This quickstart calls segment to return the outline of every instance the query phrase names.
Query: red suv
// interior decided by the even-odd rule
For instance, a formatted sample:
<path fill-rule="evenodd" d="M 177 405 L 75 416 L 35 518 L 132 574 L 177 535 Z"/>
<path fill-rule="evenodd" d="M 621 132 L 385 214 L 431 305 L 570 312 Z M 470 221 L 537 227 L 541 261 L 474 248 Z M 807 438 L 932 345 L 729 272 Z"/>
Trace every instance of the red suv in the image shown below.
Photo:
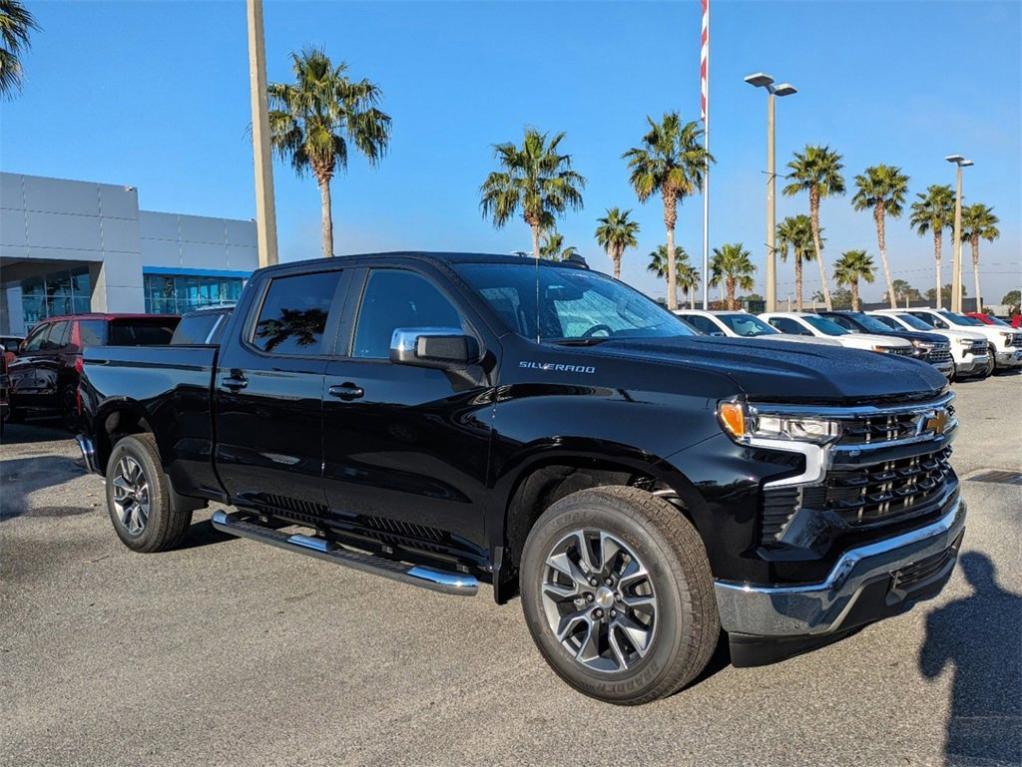
<path fill-rule="evenodd" d="M 8 366 L 10 419 L 15 420 L 27 414 L 59 415 L 70 430 L 75 427 L 79 410 L 78 385 L 82 364 L 82 352 L 85 348 L 104 345 L 164 345 L 169 343 L 179 320 L 175 315 L 94 314 L 49 317 L 40 322 L 19 345 Z"/>

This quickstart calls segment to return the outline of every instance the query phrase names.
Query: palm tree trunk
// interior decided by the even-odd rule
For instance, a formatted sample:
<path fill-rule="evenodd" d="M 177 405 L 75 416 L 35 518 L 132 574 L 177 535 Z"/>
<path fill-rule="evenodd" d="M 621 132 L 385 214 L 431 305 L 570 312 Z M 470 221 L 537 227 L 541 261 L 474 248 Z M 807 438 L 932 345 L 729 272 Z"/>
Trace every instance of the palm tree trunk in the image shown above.
<path fill-rule="evenodd" d="M 322 240 L 323 257 L 328 258 L 333 257 L 333 230 L 331 196 L 329 182 L 329 178 L 319 178 L 319 185 L 321 196 Z"/>
<path fill-rule="evenodd" d="M 621 264 L 622 252 L 615 250 L 611 256 L 613 264 L 613 270 L 614 278 L 619 280 L 621 276 Z"/>
<path fill-rule="evenodd" d="M 668 191 L 663 191 L 664 219 L 667 238 L 667 267 L 668 275 L 667 308 L 673 311 L 677 309 L 677 281 L 675 257 L 674 233 L 677 217 L 676 196 Z"/>
<path fill-rule="evenodd" d="M 942 256 L 941 252 L 942 248 L 942 230 L 939 228 L 934 228 L 934 245 L 936 278 L 936 288 L 935 305 L 937 309 L 942 309 L 942 277 L 941 260 Z"/>
<path fill-rule="evenodd" d="M 800 253 L 795 253 L 795 279 L 796 301 L 796 307 L 799 312 L 803 311 L 803 289 L 803 261 Z"/>
<path fill-rule="evenodd" d="M 979 268 L 979 238 L 975 238 L 970 242 L 972 254 L 973 272 L 974 282 L 976 313 L 982 313 L 982 303 L 980 291 Z"/>
<path fill-rule="evenodd" d="M 890 307 L 892 310 L 897 308 L 896 298 L 894 294 L 893 283 L 886 252 L 885 225 L 885 209 L 882 203 L 875 208 L 874 213 L 877 231 L 879 252 L 884 273 Z"/>
<path fill-rule="evenodd" d="M 819 210 L 820 202 L 818 190 L 814 187 L 810 192 L 811 226 L 816 257 L 820 272 L 822 290 L 825 306 L 829 312 L 833 309 L 827 274 L 823 258 L 819 219 Z"/>
<path fill-rule="evenodd" d="M 857 280 L 853 280 L 849 283 L 851 295 L 852 309 L 856 312 L 860 310 L 859 289 L 859 285 Z"/>
<path fill-rule="evenodd" d="M 540 234 L 540 228 L 538 222 L 530 224 L 532 244 L 533 254 L 534 258 L 538 261 L 540 258 L 540 248 L 539 244 Z"/>
<path fill-rule="evenodd" d="M 735 279 L 731 276 L 726 277 L 727 305 L 729 311 L 735 311 Z"/>

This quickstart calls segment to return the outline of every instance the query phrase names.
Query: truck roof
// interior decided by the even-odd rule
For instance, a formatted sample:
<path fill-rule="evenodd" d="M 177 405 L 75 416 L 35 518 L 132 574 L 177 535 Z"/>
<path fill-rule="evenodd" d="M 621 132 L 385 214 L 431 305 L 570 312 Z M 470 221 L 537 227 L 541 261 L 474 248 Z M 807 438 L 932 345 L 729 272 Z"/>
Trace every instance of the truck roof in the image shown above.
<path fill-rule="evenodd" d="M 409 258 L 438 263 L 450 264 L 471 263 L 487 263 L 528 266 L 533 268 L 537 265 L 535 259 L 530 255 L 522 256 L 498 254 L 461 252 L 400 251 L 390 251 L 359 254 L 351 254 L 333 257 L 336 261 L 349 260 L 367 261 L 392 259 L 396 257 Z M 584 269 L 589 268 L 582 257 L 576 257 L 563 261 L 554 261 L 540 258 L 538 265 L 544 267 Z M 302 266 L 323 265 L 324 258 L 319 258 L 282 263 L 264 268 L 268 270 L 289 269 Z"/>

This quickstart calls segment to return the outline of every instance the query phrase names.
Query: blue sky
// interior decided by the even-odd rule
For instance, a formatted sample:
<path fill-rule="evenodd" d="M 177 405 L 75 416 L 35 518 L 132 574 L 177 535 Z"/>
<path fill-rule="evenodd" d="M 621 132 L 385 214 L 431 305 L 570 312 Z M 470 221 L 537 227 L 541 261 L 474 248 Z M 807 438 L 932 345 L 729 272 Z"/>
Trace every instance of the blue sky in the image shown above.
<path fill-rule="evenodd" d="M 642 226 L 639 249 L 626 253 L 623 278 L 657 296 L 664 288 L 645 270 L 648 252 L 664 240 L 660 203 L 637 203 L 620 153 L 639 142 L 646 115 L 677 109 L 686 119 L 698 119 L 699 1 L 626 2 L 268 2 L 265 14 L 270 81 L 289 79 L 288 52 L 314 44 L 380 85 L 394 126 L 390 153 L 376 170 L 356 155 L 334 185 L 336 249 L 339 253 L 400 248 L 505 251 L 529 248 L 528 230 L 519 221 L 497 231 L 479 215 L 478 187 L 493 165 L 492 144 L 520 138 L 525 126 L 568 133 L 563 145 L 587 179 L 584 211 L 565 215 L 559 228 L 600 270 L 611 267 L 592 239 L 596 220 L 608 206 L 632 207 Z M 1022 281 L 1022 185 L 1020 7 L 1018 2 L 713 2 L 711 77 L 711 149 L 718 159 L 711 180 L 711 243 L 744 242 L 764 275 L 765 94 L 742 83 L 744 74 L 762 70 L 795 84 L 801 92 L 778 103 L 778 162 L 808 142 L 827 144 L 844 155 L 848 180 L 871 163 L 899 164 L 910 176 L 913 193 L 932 183 L 952 183 L 954 169 L 941 158 L 957 151 L 976 161 L 966 176 L 966 200 L 991 204 L 1001 219 L 1001 240 L 983 245 L 984 295 L 993 301 Z M 24 94 L 1 107 L 0 164 L 7 171 L 137 185 L 145 209 L 245 218 L 254 216 L 244 6 L 241 2 L 30 3 L 42 27 L 27 58 Z M 315 183 L 277 162 L 275 172 L 281 257 L 290 260 L 319 255 L 319 199 Z M 822 212 L 830 261 L 849 248 L 865 248 L 876 257 L 875 235 L 869 214 L 852 212 L 849 196 L 826 201 Z M 894 274 L 924 290 L 934 284 L 931 239 L 914 236 L 904 218 L 887 225 Z M 701 199 L 694 196 L 682 205 L 677 240 L 698 260 L 701 246 Z M 805 198 L 780 198 L 778 217 L 807 210 Z M 790 267 L 780 267 L 781 298 L 794 287 Z M 945 245 L 945 282 L 950 280 L 950 245 Z M 866 297 L 879 297 L 879 283 L 866 289 Z"/>

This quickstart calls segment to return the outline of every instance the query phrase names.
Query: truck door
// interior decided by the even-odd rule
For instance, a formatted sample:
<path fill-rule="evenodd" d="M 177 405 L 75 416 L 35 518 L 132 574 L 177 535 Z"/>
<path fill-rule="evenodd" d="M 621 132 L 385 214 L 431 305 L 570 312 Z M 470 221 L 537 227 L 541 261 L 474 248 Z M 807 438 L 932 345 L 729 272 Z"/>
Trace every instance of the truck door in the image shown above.
<path fill-rule="evenodd" d="M 332 345 L 340 302 L 335 298 L 341 287 L 344 270 L 325 268 L 315 273 L 281 271 L 265 278 L 236 317 L 229 337 L 225 337 L 214 384 L 216 437 L 215 459 L 217 471 L 234 504 L 248 508 L 288 511 L 300 517 L 321 515 L 325 506 L 322 482 L 322 401 L 327 348 Z"/>
<path fill-rule="evenodd" d="M 442 531 L 484 547 L 484 502 L 492 407 L 486 396 L 488 378 L 478 365 L 458 372 L 392 363 L 389 358 L 391 339 L 395 328 L 457 328 L 476 336 L 467 314 L 441 285 L 423 274 L 404 268 L 374 268 L 355 281 L 351 292 L 354 315 L 347 323 L 349 341 L 338 346 L 338 356 L 327 364 L 324 410 L 324 483 L 331 514 L 361 516 L 363 524 L 414 537 L 436 539 Z"/>

